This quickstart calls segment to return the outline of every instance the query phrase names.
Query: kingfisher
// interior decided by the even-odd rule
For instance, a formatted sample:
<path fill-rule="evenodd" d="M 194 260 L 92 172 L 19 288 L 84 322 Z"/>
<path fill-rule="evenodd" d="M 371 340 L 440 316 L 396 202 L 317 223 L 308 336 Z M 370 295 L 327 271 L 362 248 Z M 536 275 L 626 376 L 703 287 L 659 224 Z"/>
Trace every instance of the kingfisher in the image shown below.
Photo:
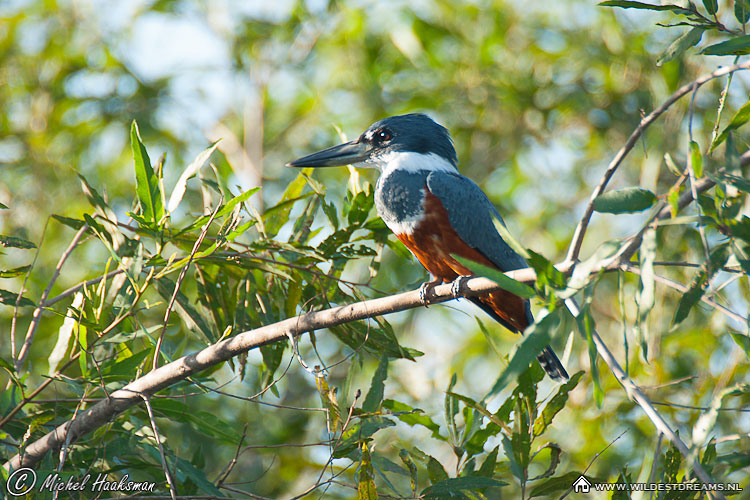
<path fill-rule="evenodd" d="M 458 297 L 461 278 L 473 275 L 470 270 L 452 256 L 456 255 L 504 272 L 528 267 L 526 261 L 505 242 L 495 226 L 495 219 L 504 226 L 504 222 L 496 208 L 477 184 L 459 173 L 457 157 L 449 131 L 424 114 L 415 113 L 388 117 L 374 123 L 355 140 L 302 157 L 287 164 L 292 167 L 328 167 L 348 165 L 378 169 L 380 173 L 374 195 L 377 212 L 387 226 L 429 272 L 432 279 L 420 287 L 420 298 L 427 306 L 432 288 L 440 283 L 453 283 L 454 296 Z M 534 322 L 529 301 L 504 290 L 468 298 L 499 323 L 515 333 L 521 333 Z M 568 374 L 551 347 L 547 345 L 537 357 L 541 366 L 554 381 L 568 380 Z"/>

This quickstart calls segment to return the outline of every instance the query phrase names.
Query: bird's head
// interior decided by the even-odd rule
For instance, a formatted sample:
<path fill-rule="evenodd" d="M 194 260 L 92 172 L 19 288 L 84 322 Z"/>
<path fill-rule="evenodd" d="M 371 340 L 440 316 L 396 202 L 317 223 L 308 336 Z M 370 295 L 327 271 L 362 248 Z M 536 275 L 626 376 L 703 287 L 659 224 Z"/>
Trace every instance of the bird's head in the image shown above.
<path fill-rule="evenodd" d="M 449 132 L 426 115 L 422 114 L 406 114 L 386 118 L 374 123 L 355 140 L 326 149 L 295 160 L 286 165 L 293 167 L 326 167 L 348 165 L 385 169 L 389 163 L 399 160 L 405 154 L 414 154 L 426 157 L 437 157 L 447 166 L 457 167 L 457 156 Z"/>

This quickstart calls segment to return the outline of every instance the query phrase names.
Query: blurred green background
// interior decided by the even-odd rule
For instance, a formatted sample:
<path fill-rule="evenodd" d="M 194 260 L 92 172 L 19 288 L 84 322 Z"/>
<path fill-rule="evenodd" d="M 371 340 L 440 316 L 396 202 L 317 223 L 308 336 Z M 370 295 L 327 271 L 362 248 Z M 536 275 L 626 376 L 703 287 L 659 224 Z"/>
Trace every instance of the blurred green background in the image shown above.
<path fill-rule="evenodd" d="M 670 14 L 607 9 L 587 1 L 396 1 L 200 1 L 6 0 L 0 3 L 0 166 L 1 234 L 20 236 L 40 245 L 38 253 L 9 248 L 2 257 L 3 269 L 35 264 L 26 284 L 28 298 L 38 299 L 74 231 L 51 218 L 52 214 L 78 218 L 92 210 L 80 187 L 79 172 L 104 195 L 122 222 L 133 207 L 134 178 L 128 128 L 134 118 L 153 160 L 165 153 L 164 184 L 171 187 L 187 164 L 213 141 L 222 138 L 212 160 L 219 175 L 236 192 L 262 186 L 250 202 L 260 211 L 277 203 L 297 172 L 283 166 L 287 161 L 339 142 L 339 130 L 351 139 L 383 116 L 424 111 L 451 130 L 463 173 L 477 182 L 499 208 L 514 236 L 555 263 L 563 260 L 575 226 L 604 168 L 640 120 L 681 84 L 734 59 L 697 55 L 694 49 L 659 67 L 655 61 L 683 28 L 663 29 L 654 23 L 674 21 Z M 613 274 L 600 281 L 593 304 L 599 332 L 653 400 L 705 407 L 723 386 L 747 380 L 747 357 L 726 333 L 746 328 L 709 309 L 697 308 L 677 330 L 668 330 L 680 294 L 659 287 L 651 316 L 649 362 L 645 362 L 633 338 L 638 278 Z M 425 353 L 415 361 L 392 361 L 386 395 L 422 408 L 441 424 L 443 397 L 452 373 L 459 374 L 456 391 L 478 399 L 489 389 L 503 365 L 477 325 L 476 315 L 505 353 L 518 339 L 490 322 L 477 309 L 460 301 L 389 316 L 400 343 Z M 601 409 L 594 402 L 588 372 L 546 437 L 563 447 L 561 473 L 584 469 L 607 444 L 627 430 L 592 466 L 593 475 L 614 480 L 625 466 L 637 478 L 647 473 L 658 441 L 650 422 L 601 365 L 605 396 Z M 665 165 L 665 152 L 682 164 L 688 151 L 688 98 L 674 105 L 637 145 L 613 180 L 613 187 L 638 185 L 662 194 L 675 179 Z M 315 442 L 324 438 L 323 414 L 268 408 L 215 395 L 188 402 L 223 419 L 238 430 L 252 421 L 246 444 Z M 305 490 L 327 458 L 327 449 L 294 448 L 244 453 L 234 480 L 265 496 L 284 498 Z M 173 448 L 212 478 L 231 460 L 236 448 L 163 422 Z M 427 277 L 419 264 L 385 248 L 379 274 L 360 293 L 373 297 L 414 288 Z M 313 377 L 291 360 L 288 350 L 281 365 L 293 364 L 268 400 L 303 407 L 321 405 Z M 436 456 L 449 471 L 457 465 L 448 444 L 431 440 L 429 431 L 399 426 L 379 433 L 378 448 L 407 443 Z M 644 215 L 595 215 L 581 255 L 587 257 L 602 243 L 637 231 Z M 659 231 L 657 260 L 701 261 L 701 241 L 695 228 Z M 42 381 L 63 315 L 46 314 L 29 358 L 25 382 L 33 387 Z M 51 295 L 105 271 L 89 264 L 106 260 L 106 248 L 91 244 L 79 248 L 67 263 Z M 691 132 L 706 149 L 725 79 L 709 83 L 695 95 Z M 330 384 L 342 385 L 351 370 L 351 392 L 339 396 L 349 402 L 355 387 L 366 391 L 378 360 L 363 354 L 357 361 L 330 368 Z M 349 174 L 345 168 L 315 172 L 335 205 L 346 196 Z M 716 435 L 747 434 L 750 426 L 747 410 L 720 414 Z M 232 383 L 224 390 L 249 396 L 261 388 L 259 376 L 235 381 L 233 367 L 225 366 L 213 376 Z M 662 405 L 665 416 L 686 438 L 701 411 Z M 748 282 L 745 276 L 723 289 L 727 301 L 739 314 L 747 315 Z M 174 222 L 203 214 L 203 202 L 197 184 L 191 184 Z M 727 96 L 727 117 L 748 100 L 748 77 L 737 73 Z M 317 332 L 318 349 L 328 365 L 350 353 L 326 332 Z M 589 368 L 587 346 L 576 336 L 566 362 L 570 373 Z M 10 360 L 9 336 L 13 307 L 0 307 L 0 356 Z M 343 276 L 355 282 L 368 282 L 368 258 L 348 263 Z M 177 328 L 168 341 L 188 353 L 201 345 L 181 338 Z M 684 283 L 691 281 L 692 269 L 659 270 Z M 318 243 L 332 232 L 322 215 L 315 222 Z M 0 289 L 19 291 L 24 276 L 0 280 Z M 30 320 L 29 310 L 17 317 L 18 343 Z M 262 362 L 259 352 L 248 354 L 248 374 Z M 561 353 L 572 324 L 553 342 Z M 332 498 L 351 498 L 351 490 L 331 488 Z M 377 172 L 361 170 L 362 181 L 374 185 Z M 732 449 L 746 449 L 750 439 L 729 442 Z M 286 234 L 303 209 L 295 204 Z M 544 380 L 540 395 L 552 394 L 555 386 Z M 302 340 L 303 356 L 315 357 L 308 341 Z M 747 150 L 747 137 L 736 137 L 739 151 Z M 746 467 L 730 477 L 746 480 Z M 626 353 L 623 336 L 631 338 Z"/>

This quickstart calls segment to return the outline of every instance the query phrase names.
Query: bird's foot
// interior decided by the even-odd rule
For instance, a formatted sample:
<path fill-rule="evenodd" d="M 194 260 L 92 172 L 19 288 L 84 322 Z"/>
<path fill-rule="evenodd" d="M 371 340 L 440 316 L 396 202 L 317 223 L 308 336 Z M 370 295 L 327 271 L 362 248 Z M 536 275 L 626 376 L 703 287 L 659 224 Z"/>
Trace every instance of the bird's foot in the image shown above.
<path fill-rule="evenodd" d="M 426 282 L 421 285 L 419 289 L 420 300 L 425 307 L 428 307 L 431 297 L 433 290 L 438 284 L 442 283 L 442 279 L 436 278 L 431 281 Z"/>
<path fill-rule="evenodd" d="M 464 282 L 470 278 L 469 276 L 464 276 L 460 275 L 454 280 L 451 285 L 451 292 L 454 298 L 457 299 L 461 296 L 461 290 L 463 286 Z"/>

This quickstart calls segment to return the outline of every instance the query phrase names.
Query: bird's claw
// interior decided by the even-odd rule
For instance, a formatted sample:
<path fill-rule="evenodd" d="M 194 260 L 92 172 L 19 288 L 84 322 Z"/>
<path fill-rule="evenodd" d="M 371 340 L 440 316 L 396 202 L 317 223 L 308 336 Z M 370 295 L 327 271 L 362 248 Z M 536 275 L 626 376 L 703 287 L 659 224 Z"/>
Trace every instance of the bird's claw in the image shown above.
<path fill-rule="evenodd" d="M 428 307 L 431 298 L 432 292 L 436 285 L 437 285 L 443 281 L 439 279 L 436 279 L 432 281 L 425 282 L 420 286 L 419 291 L 420 300 L 425 307 Z"/>
<path fill-rule="evenodd" d="M 464 281 L 469 278 L 466 276 L 459 276 L 451 283 L 451 292 L 454 298 L 457 299 L 461 296 L 461 290 L 463 286 Z"/>

